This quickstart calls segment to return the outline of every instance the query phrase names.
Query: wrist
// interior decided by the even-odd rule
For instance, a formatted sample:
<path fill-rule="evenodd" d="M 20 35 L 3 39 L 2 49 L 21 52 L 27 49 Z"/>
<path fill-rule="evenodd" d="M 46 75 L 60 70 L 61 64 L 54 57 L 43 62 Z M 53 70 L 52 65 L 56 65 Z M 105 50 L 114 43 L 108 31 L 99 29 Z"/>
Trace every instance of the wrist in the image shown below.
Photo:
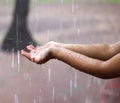
<path fill-rule="evenodd" d="M 60 48 L 55 46 L 55 44 L 53 47 L 52 45 L 49 49 L 51 55 L 51 59 L 56 59 L 56 53 L 58 52 L 57 48 Z"/>

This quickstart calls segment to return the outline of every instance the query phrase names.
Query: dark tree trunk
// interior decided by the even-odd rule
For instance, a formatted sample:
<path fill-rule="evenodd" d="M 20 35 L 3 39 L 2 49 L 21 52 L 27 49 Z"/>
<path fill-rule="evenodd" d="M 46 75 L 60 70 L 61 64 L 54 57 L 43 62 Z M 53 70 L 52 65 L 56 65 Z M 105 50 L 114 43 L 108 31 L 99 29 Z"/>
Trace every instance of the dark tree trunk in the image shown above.
<path fill-rule="evenodd" d="M 7 34 L 3 42 L 2 46 L 2 50 L 9 52 L 11 52 L 13 49 L 15 53 L 16 52 L 19 50 L 24 49 L 25 49 L 26 46 L 30 44 L 36 45 L 36 44 L 32 39 L 29 31 L 27 27 L 27 18 L 29 10 L 29 2 L 31 1 L 27 0 L 16 0 L 14 13 L 13 16 L 13 20 L 9 30 L 7 33 Z"/>

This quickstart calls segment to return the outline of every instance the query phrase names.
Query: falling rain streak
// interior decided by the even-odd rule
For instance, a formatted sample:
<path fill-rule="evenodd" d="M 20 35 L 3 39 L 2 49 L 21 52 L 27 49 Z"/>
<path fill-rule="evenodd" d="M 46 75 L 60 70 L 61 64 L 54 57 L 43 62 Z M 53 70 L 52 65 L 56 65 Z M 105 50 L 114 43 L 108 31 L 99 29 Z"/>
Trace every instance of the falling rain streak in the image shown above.
<path fill-rule="evenodd" d="M 18 95 L 16 94 L 14 94 L 14 103 L 19 103 L 18 99 Z"/>
<path fill-rule="evenodd" d="M 33 102 L 33 103 L 37 103 L 35 98 Z"/>
<path fill-rule="evenodd" d="M 42 103 L 42 98 L 41 94 L 42 96 L 42 91 L 40 87 L 39 92 L 39 98 L 38 99 L 39 103 Z"/>
<path fill-rule="evenodd" d="M 64 96 L 64 102 L 68 101 L 67 100 L 67 96 L 65 94 Z"/>
<path fill-rule="evenodd" d="M 80 29 L 78 27 L 77 32 L 78 37 L 80 34 Z"/>
<path fill-rule="evenodd" d="M 77 88 L 77 72 L 78 71 L 74 70 L 74 88 Z"/>
<path fill-rule="evenodd" d="M 48 37 L 47 41 L 51 40 L 50 39 L 50 30 L 48 30 L 47 33 L 47 39 Z"/>
<path fill-rule="evenodd" d="M 73 93 L 72 95 L 73 87 L 73 82 L 74 81 L 70 80 L 70 95 L 72 98 Z"/>
<path fill-rule="evenodd" d="M 42 103 L 42 97 L 39 97 L 39 103 Z"/>
<path fill-rule="evenodd" d="M 72 13 L 74 13 L 75 9 L 74 0 L 72 0 Z"/>
<path fill-rule="evenodd" d="M 60 26 L 60 30 L 62 33 L 63 27 L 63 19 L 61 17 Z"/>
<path fill-rule="evenodd" d="M 48 81 L 50 84 L 51 80 L 51 61 L 49 62 L 48 73 Z"/>
<path fill-rule="evenodd" d="M 18 51 L 18 57 L 17 55 L 18 59 L 18 72 L 20 72 L 20 51 Z"/>
<path fill-rule="evenodd" d="M 63 6 L 64 0 L 60 0 L 62 6 Z"/>
<path fill-rule="evenodd" d="M 55 87 L 53 87 L 52 92 L 52 103 L 55 103 Z"/>
<path fill-rule="evenodd" d="M 14 64 L 15 60 L 14 48 L 13 47 L 12 52 L 11 63 L 11 67 L 14 68 L 15 62 Z"/>
<path fill-rule="evenodd" d="M 51 80 L 51 68 L 48 68 L 48 81 L 50 84 Z"/>

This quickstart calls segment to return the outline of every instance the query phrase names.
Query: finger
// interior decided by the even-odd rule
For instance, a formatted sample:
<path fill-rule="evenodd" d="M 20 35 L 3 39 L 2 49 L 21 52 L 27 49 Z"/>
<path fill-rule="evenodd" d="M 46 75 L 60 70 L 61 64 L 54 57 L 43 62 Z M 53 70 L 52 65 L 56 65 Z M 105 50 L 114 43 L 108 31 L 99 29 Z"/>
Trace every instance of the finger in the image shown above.
<path fill-rule="evenodd" d="M 33 62 L 37 62 L 35 60 L 35 58 L 31 58 L 32 63 Z"/>
<path fill-rule="evenodd" d="M 29 45 L 30 48 L 34 49 L 36 48 L 32 45 Z"/>
<path fill-rule="evenodd" d="M 26 48 L 30 51 L 32 51 L 36 49 L 34 47 L 30 45 L 31 46 L 26 46 Z"/>
<path fill-rule="evenodd" d="M 21 50 L 21 54 L 30 60 L 31 60 L 31 56 L 30 53 L 27 52 L 23 50 Z"/>

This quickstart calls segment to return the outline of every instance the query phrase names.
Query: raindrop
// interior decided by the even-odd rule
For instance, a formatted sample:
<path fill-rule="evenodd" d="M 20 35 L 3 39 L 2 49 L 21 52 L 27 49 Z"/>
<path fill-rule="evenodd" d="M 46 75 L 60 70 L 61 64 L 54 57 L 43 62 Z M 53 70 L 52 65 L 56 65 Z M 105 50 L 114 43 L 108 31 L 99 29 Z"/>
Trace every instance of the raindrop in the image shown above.
<path fill-rule="evenodd" d="M 18 16 L 16 16 L 16 31 L 17 43 L 17 51 L 19 48 L 19 34 L 18 27 L 19 23 L 18 20 Z"/>
<path fill-rule="evenodd" d="M 91 85 L 91 80 L 89 78 L 86 86 L 87 86 L 87 89 L 89 89 Z"/>
<path fill-rule="evenodd" d="M 67 96 L 65 94 L 64 96 L 64 102 L 68 101 L 67 100 Z"/>
<path fill-rule="evenodd" d="M 18 99 L 18 95 L 16 94 L 14 94 L 14 103 L 19 103 Z"/>
<path fill-rule="evenodd" d="M 80 29 L 78 27 L 77 32 L 78 37 L 80 34 Z"/>
<path fill-rule="evenodd" d="M 90 99 L 88 97 L 85 99 L 85 103 L 91 103 Z"/>
<path fill-rule="evenodd" d="M 101 85 L 102 82 L 101 79 L 97 79 L 97 84 L 100 85 Z"/>
<path fill-rule="evenodd" d="M 55 103 L 55 87 L 53 87 L 52 92 L 52 103 Z"/>
<path fill-rule="evenodd" d="M 75 16 L 73 19 L 73 28 L 76 29 L 76 24 L 77 20 Z"/>
<path fill-rule="evenodd" d="M 9 4 L 9 0 L 6 0 L 6 4 L 8 5 Z"/>
<path fill-rule="evenodd" d="M 51 80 L 51 61 L 49 62 L 48 73 L 48 81 L 50 84 Z"/>
<path fill-rule="evenodd" d="M 11 63 L 11 67 L 14 68 L 14 63 L 15 65 L 14 61 L 15 63 L 14 56 L 14 47 L 12 50 L 12 54 Z"/>
<path fill-rule="evenodd" d="M 33 103 L 37 103 L 35 98 L 33 102 Z"/>
<path fill-rule="evenodd" d="M 20 51 L 17 52 L 18 56 L 17 54 L 18 60 L 18 72 L 20 72 Z"/>
<path fill-rule="evenodd" d="M 61 4 L 62 6 L 64 2 L 64 0 L 60 0 Z"/>
<path fill-rule="evenodd" d="M 72 0 L 72 13 L 74 13 L 75 9 L 74 0 Z"/>
<path fill-rule="evenodd" d="M 48 80 L 50 84 L 51 81 L 51 68 L 48 68 Z"/>
<path fill-rule="evenodd" d="M 39 97 L 39 103 L 42 103 L 42 97 Z"/>
<path fill-rule="evenodd" d="M 70 96 L 72 97 L 73 85 L 72 86 L 73 82 L 72 79 L 71 81 L 70 79 Z"/>
<path fill-rule="evenodd" d="M 63 27 L 63 19 L 61 17 L 60 24 L 60 30 L 62 33 Z"/>
<path fill-rule="evenodd" d="M 51 40 L 50 39 L 50 30 L 48 30 L 47 33 L 47 41 Z"/>
<path fill-rule="evenodd" d="M 31 81 L 31 77 L 29 75 L 28 79 L 30 87 L 32 85 Z"/>
<path fill-rule="evenodd" d="M 77 72 L 78 71 L 74 70 L 74 88 L 77 88 Z"/>

